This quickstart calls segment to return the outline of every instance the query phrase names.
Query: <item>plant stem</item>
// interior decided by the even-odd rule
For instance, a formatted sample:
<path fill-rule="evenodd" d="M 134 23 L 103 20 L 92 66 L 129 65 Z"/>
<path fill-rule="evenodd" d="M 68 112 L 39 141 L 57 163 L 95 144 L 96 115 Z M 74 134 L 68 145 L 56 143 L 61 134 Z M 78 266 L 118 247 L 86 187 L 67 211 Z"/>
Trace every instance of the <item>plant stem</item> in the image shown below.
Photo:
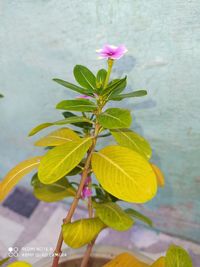
<path fill-rule="evenodd" d="M 112 59 L 108 59 L 108 69 L 106 79 L 104 85 L 104 89 L 107 87 L 109 80 L 112 69 L 113 63 L 114 61 Z"/>
<path fill-rule="evenodd" d="M 93 246 L 95 242 L 95 240 L 94 240 L 88 244 L 82 260 L 80 267 L 87 267 L 87 266 L 90 256 Z M 93 213 L 92 200 L 91 196 L 89 197 L 88 198 L 88 208 L 89 218 L 92 218 L 93 217 Z"/>
<path fill-rule="evenodd" d="M 80 266 L 81 267 L 87 267 L 87 266 L 90 256 L 91 253 L 96 240 L 96 237 L 94 240 L 90 242 L 87 246 L 87 249 L 86 250 Z"/>
<path fill-rule="evenodd" d="M 91 253 L 97 237 L 95 239 L 88 244 L 84 255 L 82 260 L 81 265 L 80 267 L 87 267 L 90 256 Z M 106 79 L 104 85 L 104 90 L 107 87 L 109 80 L 112 69 L 112 68 L 114 61 L 112 59 L 108 59 L 108 69 Z M 88 199 L 88 207 L 89 217 L 91 218 L 93 215 L 92 200 L 90 196 Z"/>
<path fill-rule="evenodd" d="M 96 143 L 99 130 L 100 127 L 97 123 L 95 126 L 95 129 L 93 137 L 94 137 L 93 142 L 88 152 L 88 153 L 85 164 L 84 171 L 83 169 L 81 180 L 75 197 L 74 198 L 67 215 L 63 222 L 65 224 L 70 222 L 74 213 L 76 209 L 80 198 L 81 198 L 81 194 L 86 181 L 87 177 L 90 167 L 91 160 L 92 154 L 95 148 Z M 61 250 L 63 239 L 62 230 L 61 230 L 57 243 L 56 248 L 54 253 L 54 257 L 52 265 L 52 267 L 58 267 L 58 264 L 60 257 L 62 251 Z"/>

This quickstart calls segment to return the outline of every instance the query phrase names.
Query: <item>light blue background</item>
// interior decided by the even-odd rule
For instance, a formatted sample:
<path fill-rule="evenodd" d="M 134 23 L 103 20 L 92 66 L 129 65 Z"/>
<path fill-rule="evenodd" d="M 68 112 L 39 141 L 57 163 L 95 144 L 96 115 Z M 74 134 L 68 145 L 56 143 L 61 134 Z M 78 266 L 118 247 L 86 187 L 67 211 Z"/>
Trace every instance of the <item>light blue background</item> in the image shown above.
<path fill-rule="evenodd" d="M 13 165 L 30 156 L 39 154 L 42 150 L 32 147 L 33 139 L 28 139 L 27 134 L 32 127 L 42 122 L 60 119 L 60 113 L 54 109 L 56 103 L 63 99 L 67 99 L 76 96 L 50 80 L 54 77 L 59 77 L 73 82 L 72 72 L 73 66 L 78 63 L 86 65 L 95 71 L 106 63 L 96 59 L 95 49 L 100 48 L 104 43 L 119 44 L 124 43 L 129 51 L 126 57 L 117 62 L 113 76 L 128 74 L 128 84 L 133 90 L 144 88 L 148 89 L 148 96 L 137 100 L 133 99 L 123 102 L 123 105 L 133 110 L 133 128 L 149 139 L 154 150 L 154 159 L 164 172 L 166 177 L 166 186 L 153 201 L 142 208 L 149 216 L 154 217 L 156 228 L 174 234 L 197 241 L 200 241 L 200 203 L 199 199 L 200 187 L 199 165 L 200 149 L 199 101 L 200 39 L 200 0 L 117 0 L 107 1 L 95 0 L 87 1 L 75 0 L 71 1 L 61 0 L 12 0 L 8 1 L 2 0 L 0 4 L 0 92 L 4 94 L 6 98 L 0 100 L 0 150 L 0 176 L 4 175 Z"/>

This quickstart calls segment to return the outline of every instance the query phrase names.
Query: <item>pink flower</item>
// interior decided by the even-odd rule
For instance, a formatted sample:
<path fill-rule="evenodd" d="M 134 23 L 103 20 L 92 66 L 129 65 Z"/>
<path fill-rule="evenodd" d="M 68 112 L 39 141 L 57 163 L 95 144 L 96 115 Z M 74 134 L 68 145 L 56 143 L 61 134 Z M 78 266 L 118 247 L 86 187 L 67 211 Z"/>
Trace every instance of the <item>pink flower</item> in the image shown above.
<path fill-rule="evenodd" d="M 119 45 L 118 47 L 111 45 L 105 44 L 107 45 L 104 45 L 102 49 L 97 50 L 95 51 L 99 54 L 100 58 L 115 59 L 119 59 L 128 51 L 127 48 L 123 45 Z"/>
<path fill-rule="evenodd" d="M 79 96 L 75 97 L 78 99 L 90 99 L 92 97 L 85 95 L 81 95 Z"/>
<path fill-rule="evenodd" d="M 92 190 L 89 186 L 89 185 L 91 182 L 92 181 L 91 176 L 87 175 L 89 176 L 86 178 L 85 184 L 83 188 L 81 196 L 83 200 L 84 199 L 88 197 L 92 196 Z"/>
<path fill-rule="evenodd" d="M 92 189 L 87 186 L 84 186 L 83 190 L 82 191 L 82 198 L 84 199 L 88 197 L 92 196 Z"/>

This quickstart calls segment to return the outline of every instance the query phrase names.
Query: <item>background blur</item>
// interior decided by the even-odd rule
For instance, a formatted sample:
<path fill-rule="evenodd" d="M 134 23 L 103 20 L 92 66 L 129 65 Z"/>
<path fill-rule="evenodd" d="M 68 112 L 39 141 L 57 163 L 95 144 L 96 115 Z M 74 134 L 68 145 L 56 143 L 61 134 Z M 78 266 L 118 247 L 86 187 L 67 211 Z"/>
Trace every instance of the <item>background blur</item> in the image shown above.
<path fill-rule="evenodd" d="M 95 50 L 106 43 L 117 45 L 122 43 L 126 45 L 129 51 L 125 57 L 115 64 L 113 76 L 119 76 L 128 75 L 128 86 L 134 90 L 143 88 L 148 90 L 148 96 L 143 98 L 126 100 L 123 105 L 133 110 L 134 119 L 131 127 L 149 139 L 154 151 L 154 160 L 162 169 L 166 177 L 166 187 L 160 190 L 156 198 L 141 208 L 145 213 L 154 218 L 156 229 L 188 239 L 199 242 L 200 238 L 200 201 L 199 197 L 200 187 L 199 167 L 200 149 L 199 98 L 200 38 L 200 0 L 170 0 L 166 1 L 154 0 L 117 0 L 107 1 L 95 0 L 91 1 L 42 0 L 33 1 L 29 0 L 2 0 L 0 4 L 0 91 L 5 97 L 0 100 L 0 177 L 4 176 L 11 167 L 28 157 L 43 152 L 38 148 L 34 148 L 32 144 L 36 137 L 28 139 L 27 135 L 30 129 L 36 125 L 46 121 L 53 121 L 61 118 L 59 112 L 55 110 L 55 103 L 76 96 L 50 80 L 57 77 L 73 82 L 72 71 L 75 64 L 86 65 L 95 72 L 99 68 L 105 66 L 105 61 L 97 60 Z M 23 185 L 29 186 L 29 178 L 22 180 Z"/>

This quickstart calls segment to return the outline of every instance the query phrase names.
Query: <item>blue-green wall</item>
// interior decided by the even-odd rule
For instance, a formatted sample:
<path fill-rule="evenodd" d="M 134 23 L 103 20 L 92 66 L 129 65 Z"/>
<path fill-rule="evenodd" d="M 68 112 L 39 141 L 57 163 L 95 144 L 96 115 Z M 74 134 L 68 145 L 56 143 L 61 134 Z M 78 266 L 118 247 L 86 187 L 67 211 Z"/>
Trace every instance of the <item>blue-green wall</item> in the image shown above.
<path fill-rule="evenodd" d="M 163 170 L 166 176 L 166 186 L 150 204 L 144 206 L 145 211 L 155 218 L 157 228 L 167 232 L 175 234 L 198 241 L 200 240 L 200 203 L 199 199 L 200 187 L 199 165 L 200 151 L 199 97 L 200 41 L 200 0 L 114 0 L 110 1 L 96 0 L 36 0 L 1 0 L 0 5 L 0 92 L 4 94 L 6 98 L 0 100 L 0 175 L 3 176 L 13 165 L 29 156 L 42 152 L 32 146 L 33 140 L 27 138 L 28 131 L 34 126 L 45 121 L 52 121 L 61 117 L 54 109 L 55 104 L 63 98 L 69 98 L 74 95 L 50 80 L 54 77 L 60 77 L 72 81 L 72 69 L 75 63 L 87 65 L 95 71 L 106 63 L 96 59 L 95 49 L 100 48 L 104 43 L 119 44 L 124 43 L 129 51 L 126 57 L 116 63 L 114 75 L 128 74 L 128 84 L 133 89 L 146 88 L 149 92 L 148 97 L 138 100 L 130 100 L 123 103 L 134 111 L 133 127 L 150 140 L 154 151 L 155 160 Z"/>

